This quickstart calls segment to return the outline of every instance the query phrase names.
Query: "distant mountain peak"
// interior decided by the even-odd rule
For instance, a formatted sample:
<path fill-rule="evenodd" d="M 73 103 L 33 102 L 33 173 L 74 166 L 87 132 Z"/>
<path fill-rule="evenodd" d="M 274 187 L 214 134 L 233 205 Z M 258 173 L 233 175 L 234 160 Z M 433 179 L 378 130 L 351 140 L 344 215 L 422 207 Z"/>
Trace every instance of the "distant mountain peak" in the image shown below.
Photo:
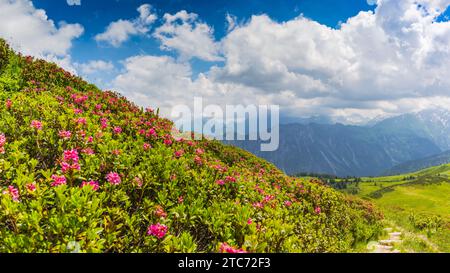
<path fill-rule="evenodd" d="M 334 124 L 333 120 L 330 117 L 322 115 L 314 115 L 316 116 L 304 117 L 283 117 L 282 120 L 282 124 L 306 124 L 304 125 L 316 123 L 317 124 Z"/>
<path fill-rule="evenodd" d="M 450 126 L 450 113 L 447 109 L 441 108 L 436 108 L 432 109 L 427 109 L 419 112 L 414 115 L 419 119 L 424 122 L 433 122 L 443 126 L 448 127 Z"/>
<path fill-rule="evenodd" d="M 384 115 L 379 115 L 374 118 L 373 118 L 364 124 L 361 125 L 365 126 L 370 127 L 374 126 L 379 123 L 387 119 L 394 117 L 396 115 L 388 114 L 382 114 Z"/>
<path fill-rule="evenodd" d="M 435 107 L 411 113 L 409 113 L 386 119 L 377 123 L 374 127 L 394 133 L 413 133 L 425 138 L 429 139 L 438 145 L 442 151 L 450 150 L 450 111 L 441 107 Z"/>

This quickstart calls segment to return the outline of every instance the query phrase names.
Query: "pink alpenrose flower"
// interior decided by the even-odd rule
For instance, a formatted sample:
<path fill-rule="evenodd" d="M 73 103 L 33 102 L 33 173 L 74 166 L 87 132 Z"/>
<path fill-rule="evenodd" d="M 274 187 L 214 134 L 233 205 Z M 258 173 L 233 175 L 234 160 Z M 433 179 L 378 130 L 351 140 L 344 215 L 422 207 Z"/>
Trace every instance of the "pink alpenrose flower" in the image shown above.
<path fill-rule="evenodd" d="M 157 237 L 158 239 L 162 239 L 167 233 L 168 229 L 167 226 L 157 223 L 158 224 L 153 224 L 148 227 L 147 235 Z"/>
<path fill-rule="evenodd" d="M 106 177 L 107 181 L 113 185 L 119 185 L 121 183 L 121 179 L 119 174 L 115 172 L 112 172 L 108 173 Z"/>

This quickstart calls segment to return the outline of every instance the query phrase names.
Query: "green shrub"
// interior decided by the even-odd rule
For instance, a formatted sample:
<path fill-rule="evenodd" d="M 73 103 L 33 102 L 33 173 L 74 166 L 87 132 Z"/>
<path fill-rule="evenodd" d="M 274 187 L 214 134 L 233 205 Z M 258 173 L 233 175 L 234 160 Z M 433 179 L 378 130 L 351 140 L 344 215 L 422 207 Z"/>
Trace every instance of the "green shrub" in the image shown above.
<path fill-rule="evenodd" d="M 443 228 L 442 227 L 444 223 L 443 218 L 438 215 L 419 214 L 411 213 L 409 217 L 409 220 L 413 227 L 419 230 L 423 230 L 431 233 L 435 232 L 441 228 Z"/>
<path fill-rule="evenodd" d="M 0 38 L 0 75 L 1 73 L 8 63 L 8 62 L 10 51 L 9 47 L 5 40 L 4 40 Z"/>

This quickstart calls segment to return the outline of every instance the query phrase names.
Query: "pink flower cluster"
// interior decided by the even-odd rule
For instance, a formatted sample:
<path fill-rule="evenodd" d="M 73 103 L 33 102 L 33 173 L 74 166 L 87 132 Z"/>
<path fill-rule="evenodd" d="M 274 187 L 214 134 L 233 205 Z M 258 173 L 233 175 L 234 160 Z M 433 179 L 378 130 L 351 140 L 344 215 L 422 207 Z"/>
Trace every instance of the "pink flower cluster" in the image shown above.
<path fill-rule="evenodd" d="M 79 117 L 81 118 L 78 118 L 74 120 L 76 124 L 77 123 L 79 125 L 86 125 L 87 121 L 86 118 L 85 118 Z"/>
<path fill-rule="evenodd" d="M 178 158 L 182 157 L 184 154 L 184 150 L 177 150 L 179 151 L 175 151 L 174 154 L 175 157 Z"/>
<path fill-rule="evenodd" d="M 5 104 L 7 109 L 10 109 L 12 106 L 12 101 L 9 99 L 7 99 Z"/>
<path fill-rule="evenodd" d="M 6 143 L 6 138 L 4 134 L 0 134 L 0 154 L 4 154 L 5 153 L 5 149 L 4 146 Z"/>
<path fill-rule="evenodd" d="M 314 211 L 315 211 L 316 214 L 320 214 L 321 212 L 321 208 L 320 207 L 316 207 Z"/>
<path fill-rule="evenodd" d="M 216 184 L 220 185 L 224 185 L 228 183 L 234 183 L 236 182 L 236 178 L 230 176 L 226 176 L 228 177 L 225 177 L 225 179 L 221 179 L 216 181 Z"/>
<path fill-rule="evenodd" d="M 34 128 L 34 129 L 40 131 L 38 130 L 42 130 L 42 122 L 41 122 L 37 120 L 33 120 L 31 123 L 31 127 Z"/>
<path fill-rule="evenodd" d="M 36 183 L 34 182 L 26 185 L 27 189 L 29 192 L 33 192 L 36 191 Z"/>
<path fill-rule="evenodd" d="M 108 126 L 108 119 L 104 118 L 101 118 L 100 123 L 101 121 L 101 127 L 102 129 L 106 129 Z"/>
<path fill-rule="evenodd" d="M 70 139 L 71 137 L 71 132 L 69 131 L 60 131 L 58 135 L 59 135 L 60 138 L 65 139 Z"/>
<path fill-rule="evenodd" d="M 172 139 L 168 137 L 164 139 L 164 144 L 167 146 L 171 146 L 173 143 Z"/>
<path fill-rule="evenodd" d="M 115 172 L 112 172 L 108 173 L 106 177 L 107 181 L 113 185 L 119 185 L 121 183 L 121 179 L 119 174 Z"/>
<path fill-rule="evenodd" d="M 68 164 L 70 163 L 65 162 L 61 162 L 61 164 L 60 164 L 62 172 L 65 173 L 69 172 L 71 170 L 80 170 L 80 167 L 78 163 L 76 163 L 72 165 Z"/>
<path fill-rule="evenodd" d="M 158 224 L 153 224 L 148 227 L 147 235 L 154 236 L 158 238 L 158 239 L 162 239 L 167 233 L 168 229 L 167 226 L 157 223 Z"/>
<path fill-rule="evenodd" d="M 218 171 L 223 173 L 227 171 L 229 169 L 225 166 L 222 166 L 219 164 L 215 165 L 214 164 L 213 168 Z"/>
<path fill-rule="evenodd" d="M 217 179 L 216 184 L 221 185 L 225 185 L 225 181 L 221 179 L 219 180 L 218 181 Z"/>
<path fill-rule="evenodd" d="M 61 186 L 59 185 L 64 185 L 66 184 L 66 180 L 65 176 L 52 175 L 52 177 L 51 177 L 53 181 L 51 184 L 52 187 Z"/>
<path fill-rule="evenodd" d="M 273 195 L 266 195 L 263 200 L 262 202 L 265 203 L 267 203 L 275 199 L 275 196 Z"/>
<path fill-rule="evenodd" d="M 114 127 L 113 132 L 115 133 L 113 134 L 118 134 L 122 133 L 122 128 L 120 127 Z"/>
<path fill-rule="evenodd" d="M 263 209 L 265 205 L 270 203 L 271 201 L 275 200 L 275 195 L 267 195 L 265 196 L 264 196 L 262 201 L 260 202 L 256 202 L 252 204 L 254 208 Z M 293 204 L 289 201 L 288 201 L 284 203 L 286 204 L 284 205 L 289 206 Z M 275 205 L 273 202 L 271 205 L 272 209 Z"/>
<path fill-rule="evenodd" d="M 264 206 L 264 204 L 260 202 L 256 202 L 252 204 L 254 208 L 257 208 L 262 209 Z"/>
<path fill-rule="evenodd" d="M 64 161 L 70 161 L 74 163 L 77 163 L 79 161 L 78 152 L 77 150 L 73 149 L 72 150 L 68 150 L 64 151 Z"/>
<path fill-rule="evenodd" d="M 236 182 L 236 178 L 229 176 L 228 175 L 225 179 L 226 182 L 229 183 L 235 183 Z"/>
<path fill-rule="evenodd" d="M 195 164 L 200 165 L 198 166 L 203 165 L 203 161 L 201 157 L 199 156 L 195 156 L 194 159 Z"/>
<path fill-rule="evenodd" d="M 13 201 L 19 201 L 20 195 L 18 189 L 13 186 L 9 186 L 8 189 L 3 192 L 3 194 L 7 194 L 10 195 Z"/>
<path fill-rule="evenodd" d="M 219 246 L 219 251 L 222 253 L 234 253 L 232 254 L 239 253 L 247 253 L 247 252 L 241 249 L 238 249 L 234 248 L 226 243 L 221 243 L 220 248 Z"/>
<path fill-rule="evenodd" d="M 143 144 L 143 148 L 146 152 L 147 151 L 153 147 L 149 144 L 147 143 L 145 143 Z"/>
<path fill-rule="evenodd" d="M 144 133 L 147 138 L 153 137 L 156 137 L 157 135 L 156 130 L 154 128 L 150 128 L 146 133 L 144 129 L 142 133 L 143 135 Z"/>
<path fill-rule="evenodd" d="M 78 104 L 83 104 L 87 99 L 88 101 L 88 96 L 84 95 L 72 94 L 71 97 L 77 105 Z"/>
<path fill-rule="evenodd" d="M 96 181 L 90 181 L 88 182 L 84 181 L 81 186 L 81 188 L 88 187 L 86 186 L 91 187 L 93 191 L 97 191 L 99 188 L 100 187 L 98 182 Z"/>
<path fill-rule="evenodd" d="M 91 155 L 95 154 L 94 150 L 91 148 L 86 148 L 82 150 L 82 153 L 87 155 Z"/>
<path fill-rule="evenodd" d="M 179 196 L 178 199 L 178 203 L 181 204 L 184 202 L 184 197 L 183 196 Z"/>
<path fill-rule="evenodd" d="M 62 172 L 65 173 L 71 170 L 80 170 L 80 166 L 78 162 L 79 161 L 78 152 L 78 151 L 74 149 L 72 150 L 68 150 L 64 151 L 64 155 L 63 162 L 62 161 L 60 165 L 61 165 Z"/>

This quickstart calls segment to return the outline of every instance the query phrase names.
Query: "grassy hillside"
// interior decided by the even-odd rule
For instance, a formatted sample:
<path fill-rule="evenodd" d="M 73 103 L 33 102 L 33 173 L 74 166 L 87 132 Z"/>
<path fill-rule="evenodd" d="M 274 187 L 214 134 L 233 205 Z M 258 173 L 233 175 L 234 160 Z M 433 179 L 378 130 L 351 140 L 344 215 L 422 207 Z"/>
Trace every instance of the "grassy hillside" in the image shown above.
<path fill-rule="evenodd" d="M 370 178 L 362 178 L 360 183 L 352 182 L 348 182 L 345 191 L 351 193 L 355 193 L 361 197 L 373 201 L 378 207 L 382 209 L 387 219 L 391 224 L 400 227 L 411 233 L 404 246 L 404 251 L 417 251 L 450 252 L 450 164 L 446 164 L 425 169 L 417 172 L 394 176 Z"/>
<path fill-rule="evenodd" d="M 14 54 L 0 39 L 0 189 L 0 252 L 278 252 L 351 252 L 354 246 L 379 234 L 381 216 L 370 203 L 341 194 L 315 180 L 307 181 L 288 177 L 267 162 L 239 149 L 225 146 L 215 141 L 192 141 L 174 138 L 171 134 L 172 122 L 158 116 L 158 111 L 141 109 L 114 92 L 104 92 L 50 63 Z"/>

